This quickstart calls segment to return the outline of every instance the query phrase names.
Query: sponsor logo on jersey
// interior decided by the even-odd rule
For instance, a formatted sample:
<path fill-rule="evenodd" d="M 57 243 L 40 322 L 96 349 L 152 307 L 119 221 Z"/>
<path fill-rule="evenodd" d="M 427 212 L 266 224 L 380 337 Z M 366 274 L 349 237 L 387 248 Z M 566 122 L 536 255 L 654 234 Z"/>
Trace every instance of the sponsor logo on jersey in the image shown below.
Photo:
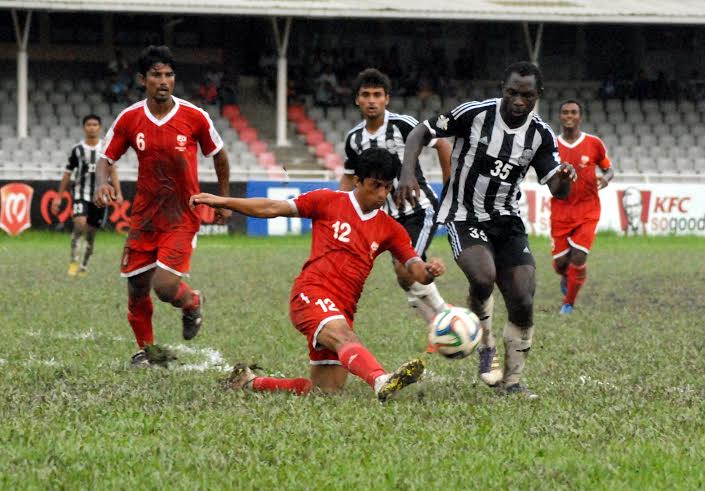
<path fill-rule="evenodd" d="M 527 148 L 523 150 L 521 155 L 518 160 L 518 165 L 523 166 L 528 166 L 534 154 L 533 150 L 529 148 Z"/>
<path fill-rule="evenodd" d="M 446 116 L 442 115 L 440 115 L 437 120 L 436 124 L 437 128 L 441 129 L 442 130 L 447 131 L 448 127 L 449 120 Z"/>
<path fill-rule="evenodd" d="M 11 183 L 0 188 L 0 195 L 1 199 L 0 210 L 0 227 L 11 235 L 18 235 L 26 229 L 31 227 L 31 217 L 30 212 L 33 193 L 33 188 L 26 184 L 22 183 Z"/>
<path fill-rule="evenodd" d="M 590 160 L 589 156 L 585 155 L 582 155 L 580 164 L 579 164 L 581 168 L 584 168 L 588 166 Z"/>
<path fill-rule="evenodd" d="M 376 254 L 379 248 L 379 244 L 375 241 L 373 241 L 370 245 L 370 258 L 374 260 Z"/>
<path fill-rule="evenodd" d="M 178 146 L 175 147 L 175 149 L 180 151 L 182 152 L 186 151 L 187 137 L 184 135 L 177 135 L 176 139 L 177 139 Z"/>

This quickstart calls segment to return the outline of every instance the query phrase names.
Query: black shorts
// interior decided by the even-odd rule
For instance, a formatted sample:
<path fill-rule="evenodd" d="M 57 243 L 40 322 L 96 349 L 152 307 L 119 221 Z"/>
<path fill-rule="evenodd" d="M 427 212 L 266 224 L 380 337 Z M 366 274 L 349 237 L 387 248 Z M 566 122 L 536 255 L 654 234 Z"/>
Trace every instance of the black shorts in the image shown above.
<path fill-rule="evenodd" d="M 409 215 L 401 215 L 396 220 L 404 227 L 411 238 L 414 249 L 421 258 L 426 261 L 426 252 L 435 234 L 438 225 L 435 221 L 435 210 L 431 207 L 416 213 Z"/>
<path fill-rule="evenodd" d="M 74 217 L 85 216 L 88 225 L 96 228 L 100 228 L 104 221 L 107 209 L 108 208 L 98 208 L 93 202 L 84 200 L 77 200 L 73 202 L 73 207 L 72 209 Z"/>
<path fill-rule="evenodd" d="M 503 216 L 484 222 L 456 221 L 446 224 L 448 231 L 448 238 L 456 261 L 464 249 L 474 245 L 481 245 L 490 250 L 494 257 L 496 269 L 501 270 L 515 266 L 528 265 L 535 266 L 535 260 L 529 248 L 527 235 L 521 218 L 512 216 Z"/>

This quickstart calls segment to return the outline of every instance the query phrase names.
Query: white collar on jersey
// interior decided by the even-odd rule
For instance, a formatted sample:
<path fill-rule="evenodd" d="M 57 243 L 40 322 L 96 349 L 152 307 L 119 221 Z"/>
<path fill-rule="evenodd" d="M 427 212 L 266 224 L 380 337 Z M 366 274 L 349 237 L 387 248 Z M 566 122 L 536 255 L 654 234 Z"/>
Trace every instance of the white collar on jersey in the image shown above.
<path fill-rule="evenodd" d="M 560 134 L 557 138 L 560 142 L 563 145 L 568 148 L 573 148 L 579 145 L 585 139 L 586 133 L 582 131 L 579 137 L 579 138 L 572 143 L 567 143 Z"/>
<path fill-rule="evenodd" d="M 379 209 L 376 209 L 366 214 L 362 210 L 359 203 L 356 198 L 353 191 L 349 191 L 348 194 L 355 210 L 362 221 L 366 221 L 370 219 L 374 218 L 379 211 Z"/>
<path fill-rule="evenodd" d="M 367 129 L 366 120 L 363 119 L 363 131 L 372 138 L 376 137 L 385 132 L 386 131 L 386 127 L 388 123 L 390 112 L 385 109 L 384 118 L 384 123 L 374 133 L 370 133 Z"/>
<path fill-rule="evenodd" d="M 158 126 L 161 126 L 167 123 L 170 119 L 174 117 L 179 108 L 180 104 L 179 99 L 172 96 L 174 102 L 174 106 L 170 112 L 166 116 L 161 119 L 157 119 L 150 111 L 147 104 L 147 99 L 143 100 L 143 104 L 144 112 L 148 119 Z"/>
<path fill-rule="evenodd" d="M 89 145 L 84 141 L 86 140 L 81 139 L 80 142 L 80 144 L 89 149 L 94 150 L 100 149 L 100 148 L 102 144 L 102 139 L 99 139 L 97 144 L 94 146 Z"/>
<path fill-rule="evenodd" d="M 502 117 L 500 110 L 502 98 L 498 98 L 496 105 L 496 116 L 499 120 L 502 128 L 505 132 L 511 134 L 515 133 L 519 133 L 526 130 L 531 122 L 533 115 L 535 114 L 533 110 L 529 113 L 526 120 L 524 124 L 516 128 L 510 128 L 506 123 Z"/>

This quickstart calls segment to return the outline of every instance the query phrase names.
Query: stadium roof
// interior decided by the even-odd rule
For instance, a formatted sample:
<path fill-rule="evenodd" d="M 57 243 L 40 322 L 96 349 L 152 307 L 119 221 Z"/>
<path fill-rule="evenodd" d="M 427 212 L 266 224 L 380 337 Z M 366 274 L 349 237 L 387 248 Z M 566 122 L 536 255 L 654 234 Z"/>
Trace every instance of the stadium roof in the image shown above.
<path fill-rule="evenodd" d="M 440 20 L 557 22 L 576 23 L 636 23 L 659 24 L 705 24 L 705 10 L 702 0 L 121 0 L 118 4 L 102 0 L 0 0 L 0 7 L 27 10 L 137 12 L 145 13 L 243 15 L 324 18 L 394 18 Z"/>

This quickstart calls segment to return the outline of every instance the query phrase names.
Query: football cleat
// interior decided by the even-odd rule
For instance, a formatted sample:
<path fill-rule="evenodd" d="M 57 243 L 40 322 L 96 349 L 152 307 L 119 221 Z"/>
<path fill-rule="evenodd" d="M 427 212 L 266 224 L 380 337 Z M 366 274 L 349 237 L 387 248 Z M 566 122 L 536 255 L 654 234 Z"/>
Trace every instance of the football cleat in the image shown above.
<path fill-rule="evenodd" d="M 84 266 L 80 266 L 78 270 L 77 275 L 79 277 L 84 277 L 87 275 L 88 271 L 86 267 Z"/>
<path fill-rule="evenodd" d="M 166 368 L 168 367 L 169 362 L 175 361 L 177 358 L 173 352 L 169 348 L 156 344 L 152 344 L 148 345 L 145 345 L 143 349 L 150 365 Z"/>
<path fill-rule="evenodd" d="M 573 313 L 574 309 L 573 305 L 569 304 L 563 304 L 560 309 L 559 313 L 564 315 L 571 314 Z"/>
<path fill-rule="evenodd" d="M 384 402 L 404 388 L 412 384 L 417 382 L 423 373 L 425 368 L 424 362 L 419 359 L 415 359 L 402 364 L 398 369 L 388 375 L 387 379 L 383 382 L 377 391 L 377 397 L 380 402 Z"/>
<path fill-rule="evenodd" d="M 67 272 L 68 276 L 75 276 L 78 274 L 79 268 L 79 263 L 77 262 L 73 262 L 73 260 L 70 264 Z"/>
<path fill-rule="evenodd" d="M 243 363 L 238 363 L 233 368 L 231 373 L 223 382 L 224 388 L 231 389 L 244 390 L 256 377 L 252 369 L 255 368 Z"/>
<path fill-rule="evenodd" d="M 560 285 L 560 290 L 562 295 L 566 295 L 568 290 L 567 283 L 567 277 L 563 275 L 561 276 Z"/>
<path fill-rule="evenodd" d="M 503 371 L 496 353 L 496 348 L 485 347 L 478 349 L 479 359 L 479 377 L 484 383 L 490 387 L 496 387 L 501 381 L 503 377 Z"/>
<path fill-rule="evenodd" d="M 135 354 L 131 357 L 130 368 L 145 368 L 150 367 L 150 363 L 148 359 L 147 355 L 144 349 L 141 349 Z"/>
<path fill-rule="evenodd" d="M 518 394 L 530 400 L 535 400 L 539 399 L 539 396 L 524 385 L 518 383 L 504 387 L 504 394 L 507 395 Z"/>
<path fill-rule="evenodd" d="M 200 290 L 194 290 L 193 293 L 198 296 L 199 302 L 197 307 L 188 310 L 184 309 L 182 316 L 182 335 L 184 340 L 191 340 L 197 335 L 202 326 L 203 320 L 201 308 L 205 302 L 205 296 Z"/>

